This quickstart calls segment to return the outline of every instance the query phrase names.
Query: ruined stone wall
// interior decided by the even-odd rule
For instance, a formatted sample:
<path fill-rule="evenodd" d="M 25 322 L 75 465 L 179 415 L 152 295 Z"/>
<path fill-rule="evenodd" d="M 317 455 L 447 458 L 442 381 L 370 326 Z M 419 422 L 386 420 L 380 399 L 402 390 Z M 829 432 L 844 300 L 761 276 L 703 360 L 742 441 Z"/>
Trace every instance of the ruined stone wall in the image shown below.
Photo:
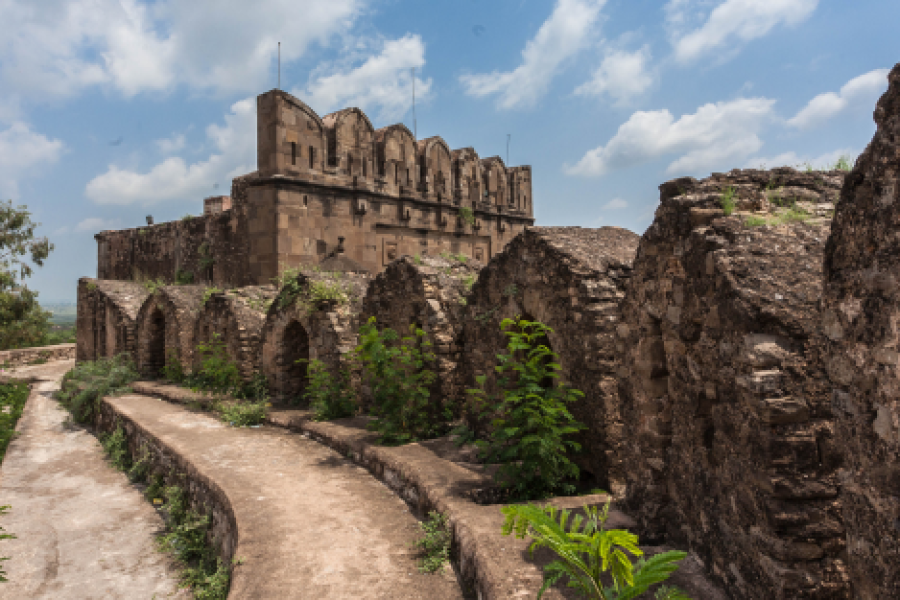
<path fill-rule="evenodd" d="M 615 331 L 620 322 L 619 306 L 624 294 L 624 284 L 631 274 L 631 265 L 638 241 L 637 234 L 618 228 L 584 229 L 577 227 L 534 227 L 519 235 L 482 270 L 472 290 L 463 331 L 463 353 L 459 367 L 464 387 L 474 387 L 476 375 L 486 375 L 493 380 L 497 354 L 505 350 L 507 341 L 500 328 L 501 320 L 519 315 L 544 323 L 555 330 L 549 337 L 550 348 L 559 355 L 562 379 L 583 392 L 584 398 L 572 404 L 569 410 L 589 428 L 581 440 L 587 452 L 579 461 L 606 488 L 621 494 L 623 480 L 618 449 L 625 435 L 620 422 L 616 364 L 618 352 Z"/>
<path fill-rule="evenodd" d="M 261 372 L 261 363 L 262 329 L 265 322 L 266 312 L 278 292 L 272 284 L 268 286 L 251 286 L 233 289 L 211 295 L 202 307 L 196 320 L 194 336 L 195 345 L 211 342 L 214 338 L 224 342 L 228 353 L 237 366 L 244 381 L 248 381 L 256 374 Z M 195 369 L 199 367 L 202 358 L 199 352 L 193 354 L 193 365 Z"/>
<path fill-rule="evenodd" d="M 134 358 L 136 345 L 136 318 L 141 305 L 149 295 L 149 291 L 142 284 L 122 281 L 103 281 L 84 277 L 79 280 L 77 294 L 76 338 L 76 361 L 91 361 L 124 353 Z"/>
<path fill-rule="evenodd" d="M 898 324 L 900 320 L 900 240 L 897 232 L 900 219 L 900 64 L 889 75 L 890 88 L 881 98 L 874 113 L 877 133 L 848 176 L 835 215 L 832 233 L 826 247 L 822 326 L 827 346 L 827 368 L 833 383 L 832 402 L 845 462 L 841 475 L 843 512 L 847 531 L 847 553 L 855 597 L 864 600 L 900 597 L 900 362 Z"/>
<path fill-rule="evenodd" d="M 463 324 L 467 311 L 465 297 L 474 283 L 483 264 L 458 255 L 426 256 L 416 258 L 405 256 L 391 263 L 369 286 L 363 302 L 360 322 L 364 323 L 372 316 L 376 317 L 379 328 L 390 327 L 402 337 L 409 335 L 409 326 L 415 324 L 427 333 L 437 360 L 433 368 L 437 376 L 432 396 L 435 402 L 450 406 L 463 399 L 465 393 L 457 374 L 457 368 L 463 350 L 461 337 Z"/>
<path fill-rule="evenodd" d="M 843 172 L 803 173 L 785 168 L 769 171 L 737 170 L 699 181 L 687 177 L 663 184 L 655 220 L 641 239 L 619 329 L 620 376 L 627 436 L 622 455 L 628 472 L 627 507 L 641 525 L 642 539 L 663 539 L 679 548 L 687 546 L 701 556 L 711 573 L 727 585 L 736 599 L 848 598 L 837 472 L 841 459 L 831 410 L 830 391 L 816 338 L 824 245 Z M 726 218 L 720 204 L 732 191 L 737 210 Z"/>
<path fill-rule="evenodd" d="M 153 377 L 158 376 L 164 366 L 174 360 L 178 360 L 184 369 L 189 369 L 193 362 L 195 347 L 195 328 L 206 288 L 198 285 L 186 285 L 184 286 L 165 286 L 158 289 L 144 301 L 139 311 L 136 324 L 137 334 L 137 356 L 136 361 L 139 372 L 146 376 Z"/>
<path fill-rule="evenodd" d="M 268 309 L 262 335 L 262 370 L 268 381 L 273 400 L 283 404 L 308 404 L 302 397 L 306 389 L 307 364 L 300 360 L 321 360 L 334 373 L 349 366 L 345 358 L 357 345 L 359 314 L 366 289 L 371 280 L 371 275 L 363 274 L 306 270 L 296 276 L 295 284 L 283 287 Z M 340 288 L 347 300 L 339 302 L 317 301 L 314 288 L 316 284 Z"/>
<path fill-rule="evenodd" d="M 187 277 L 194 283 L 208 283 L 221 287 L 233 287 L 255 284 L 255 280 L 251 281 L 246 210 L 238 207 L 228 210 L 140 228 L 100 232 L 95 237 L 98 243 L 98 279 L 143 281 L 148 280 L 160 280 L 173 284 L 178 276 Z"/>

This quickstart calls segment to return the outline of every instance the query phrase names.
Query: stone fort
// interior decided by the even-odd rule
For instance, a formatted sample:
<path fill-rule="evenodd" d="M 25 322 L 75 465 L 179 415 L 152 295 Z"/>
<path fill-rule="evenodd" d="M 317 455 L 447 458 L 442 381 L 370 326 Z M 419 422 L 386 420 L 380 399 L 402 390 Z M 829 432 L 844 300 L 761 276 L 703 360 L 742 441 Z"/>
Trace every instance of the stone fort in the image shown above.
<path fill-rule="evenodd" d="M 258 172 L 234 180 L 231 197 L 211 199 L 202 218 L 98 235 L 98 278 L 81 278 L 78 290 L 78 361 L 127 353 L 149 378 L 170 360 L 196 365 L 196 345 L 219 334 L 246 379 L 262 372 L 276 404 L 302 395 L 306 377 L 298 359 L 318 358 L 336 370 L 356 343 L 359 326 L 372 316 L 398 331 L 418 324 L 434 343 L 436 380 L 430 402 L 456 407 L 479 375 L 490 375 L 505 343 L 499 321 L 521 314 L 551 326 L 547 344 L 558 354 L 562 378 L 586 394 L 571 410 L 585 426 L 579 466 L 617 498 L 643 540 L 689 550 L 704 574 L 722 586 L 727 597 L 743 599 L 900 599 L 900 338 L 898 333 L 900 261 L 900 64 L 875 110 L 876 134 L 851 171 L 741 170 L 663 182 L 654 222 L 641 237 L 622 228 L 533 227 L 530 169 L 508 168 L 497 158 L 480 160 L 472 149 L 452 151 L 438 138 L 416 141 L 401 124 L 374 131 L 363 113 L 352 108 L 320 118 L 300 101 L 278 90 L 259 96 Z M 297 267 L 295 290 L 326 282 L 344 287 L 346 299 L 300 309 L 285 300 L 289 291 L 271 284 L 282 265 Z M 193 273 L 195 284 L 176 285 L 177 273 Z M 138 280 L 159 278 L 168 284 L 148 287 Z"/>
<path fill-rule="evenodd" d="M 128 230 L 98 233 L 98 278 L 110 280 L 159 279 L 174 281 L 177 274 L 223 287 L 269 283 L 283 268 L 318 264 L 327 259 L 338 259 L 360 271 L 377 273 L 398 256 L 447 253 L 460 254 L 484 262 L 502 250 L 512 238 L 534 222 L 530 166 L 507 167 L 499 157 L 481 159 L 472 147 L 452 150 L 440 136 L 417 140 L 402 123 L 376 130 L 361 109 L 349 108 L 321 117 L 300 100 L 276 89 L 257 97 L 257 171 L 234 180 L 231 195 L 205 199 L 203 216 Z"/>

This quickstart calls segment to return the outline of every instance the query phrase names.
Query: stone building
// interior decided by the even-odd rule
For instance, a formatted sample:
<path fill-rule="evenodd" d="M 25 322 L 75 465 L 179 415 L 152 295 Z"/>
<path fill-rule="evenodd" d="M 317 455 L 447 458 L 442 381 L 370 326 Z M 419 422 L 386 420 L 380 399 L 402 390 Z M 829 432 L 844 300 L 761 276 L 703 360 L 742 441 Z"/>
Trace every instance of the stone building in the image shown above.
<path fill-rule="evenodd" d="M 134 353 L 136 345 L 136 321 L 139 309 L 150 293 L 142 284 L 125 281 L 106 281 L 84 277 L 79 280 L 77 294 L 76 340 L 76 360 L 81 361 L 88 361 L 106 357 L 111 357 L 124 353 L 130 356 Z"/>
<path fill-rule="evenodd" d="M 364 298 L 360 320 L 361 324 L 374 315 L 379 328 L 390 327 L 402 337 L 409 335 L 410 325 L 414 325 L 426 332 L 436 358 L 433 370 L 436 375 L 432 397 L 435 403 L 456 404 L 466 395 L 456 371 L 463 351 L 461 337 L 463 325 L 467 312 L 467 296 L 484 264 L 461 255 L 446 254 L 442 256 L 402 257 L 392 263 L 371 282 Z"/>
<path fill-rule="evenodd" d="M 203 304 L 203 298 L 206 292 L 204 286 L 194 285 L 183 286 L 164 286 L 159 288 L 145 300 L 139 311 L 136 323 L 137 338 L 135 361 L 139 372 L 144 375 L 154 377 L 160 375 L 163 367 L 177 360 L 183 368 L 190 369 L 196 348 L 195 339 L 196 321 Z"/>
<path fill-rule="evenodd" d="M 493 380 L 497 354 L 505 351 L 508 338 L 501 332 L 500 324 L 503 319 L 519 316 L 544 323 L 554 330 L 549 337 L 549 348 L 559 355 L 562 379 L 585 394 L 584 398 L 570 405 L 570 411 L 589 428 L 581 440 L 586 452 L 578 461 L 582 467 L 593 473 L 600 485 L 621 494 L 623 477 L 618 464 L 618 448 L 624 434 L 620 422 L 616 363 L 618 351 L 615 332 L 620 323 L 619 305 L 623 299 L 625 281 L 630 277 L 632 262 L 639 238 L 632 232 L 614 227 L 587 229 L 576 227 L 534 227 L 521 234 L 482 269 L 469 297 L 462 337 L 463 352 L 459 369 L 463 388 L 475 388 L 475 376 L 486 375 Z"/>
<path fill-rule="evenodd" d="M 341 246 L 347 257 L 375 275 L 398 256 L 452 252 L 486 262 L 533 221 L 530 166 L 507 167 L 499 157 L 480 159 L 471 147 L 453 151 L 439 136 L 418 140 L 401 123 L 376 130 L 363 112 L 351 107 L 320 118 L 310 107 L 284 91 L 272 90 L 257 98 L 257 171 L 233 181 L 231 196 L 207 198 L 203 215 L 174 222 L 98 234 L 98 279 L 209 282 L 223 288 L 267 284 L 286 267 L 315 266 Z"/>
<path fill-rule="evenodd" d="M 695 550 L 737 599 L 849 598 L 844 561 L 844 534 L 839 498 L 840 439 L 836 439 L 829 386 L 816 336 L 822 281 L 822 258 L 831 216 L 843 178 L 843 172 L 803 173 L 786 168 L 769 171 L 737 170 L 698 181 L 687 177 L 663 184 L 655 220 L 642 237 L 622 309 L 624 322 L 618 331 L 624 426 L 627 432 L 622 454 L 628 477 L 626 506 L 641 525 L 641 537 Z M 726 217 L 722 207 L 731 198 L 735 213 Z"/>
<path fill-rule="evenodd" d="M 847 535 L 847 553 L 855 597 L 864 600 L 900 597 L 900 364 L 898 322 L 900 318 L 900 239 L 897 234 L 900 216 L 900 64 L 889 75 L 890 89 L 881 97 L 873 116 L 878 129 L 871 143 L 857 161 L 844 186 L 825 253 L 825 276 L 822 327 L 826 341 L 827 368 L 833 384 L 832 401 L 845 462 L 841 480 L 841 498 Z"/>

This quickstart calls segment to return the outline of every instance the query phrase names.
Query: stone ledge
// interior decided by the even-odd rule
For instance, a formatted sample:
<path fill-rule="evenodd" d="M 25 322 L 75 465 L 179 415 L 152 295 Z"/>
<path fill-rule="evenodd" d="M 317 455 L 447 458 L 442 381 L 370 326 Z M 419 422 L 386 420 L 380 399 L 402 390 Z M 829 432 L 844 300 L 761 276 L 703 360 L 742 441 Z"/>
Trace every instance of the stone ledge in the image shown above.
<path fill-rule="evenodd" d="M 12 367 L 31 364 L 36 360 L 41 360 L 45 362 L 74 359 L 76 355 L 76 343 L 65 344 L 0 351 L 0 364 L 7 363 Z"/>
<path fill-rule="evenodd" d="M 481 600 L 534 597 L 542 583 L 541 567 L 554 559 L 546 550 L 536 552 L 533 560 L 529 558 L 526 541 L 504 536 L 500 533 L 504 519 L 498 506 L 475 503 L 480 491 L 490 488 L 491 477 L 481 472 L 481 466 L 464 462 L 465 456 L 458 455 L 445 440 L 434 440 L 397 447 L 375 445 L 376 434 L 365 429 L 368 418 L 358 417 L 329 422 L 312 422 L 310 412 L 303 410 L 272 410 L 267 418 L 267 424 L 296 432 L 335 450 L 366 469 L 404 500 L 422 518 L 432 509 L 448 515 L 451 524 L 453 543 L 451 555 L 464 587 Z M 687 591 L 694 600 L 723 600 L 728 597 L 711 583 L 704 573 L 702 563 L 691 554 L 669 582 Z M 133 386 L 136 391 L 179 403 L 209 403 L 209 397 L 176 386 L 147 382 L 138 382 Z M 552 498 L 550 503 L 561 508 L 573 509 L 602 504 L 606 499 L 605 495 Z M 631 528 L 635 521 L 620 511 L 612 509 L 608 525 L 613 528 Z M 562 588 L 548 590 L 544 597 L 557 600 L 569 596 Z M 648 556 L 671 548 L 641 546 Z"/>

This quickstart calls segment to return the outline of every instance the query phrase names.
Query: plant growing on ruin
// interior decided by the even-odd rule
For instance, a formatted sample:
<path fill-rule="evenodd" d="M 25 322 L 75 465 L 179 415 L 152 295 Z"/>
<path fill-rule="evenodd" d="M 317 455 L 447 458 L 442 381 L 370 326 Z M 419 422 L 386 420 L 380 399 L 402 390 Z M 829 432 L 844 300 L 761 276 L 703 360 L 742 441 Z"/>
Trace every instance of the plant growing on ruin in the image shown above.
<path fill-rule="evenodd" d="M 728 186 L 723 192 L 720 198 L 720 204 L 726 217 L 730 216 L 734 211 L 736 207 L 735 196 L 736 191 L 734 187 Z"/>
<path fill-rule="evenodd" d="M 229 355 L 225 343 L 218 333 L 214 333 L 209 341 L 198 344 L 196 348 L 201 357 L 200 365 L 191 376 L 188 382 L 192 390 L 197 391 L 205 390 L 218 394 L 228 394 L 240 389 L 242 382 L 238 368 Z"/>
<path fill-rule="evenodd" d="M 449 417 L 445 409 L 432 407 L 430 401 L 430 387 L 435 379 L 435 374 L 426 366 L 436 360 L 424 331 L 411 325 L 410 336 L 400 339 L 398 334 L 389 328 L 379 331 L 376 326 L 376 321 L 373 317 L 360 328 L 359 345 L 355 350 L 356 359 L 362 368 L 364 380 L 371 390 L 372 398 L 371 413 L 376 417 L 369 427 L 380 434 L 379 443 L 394 445 L 435 437 L 445 432 Z"/>
<path fill-rule="evenodd" d="M 569 453 L 580 450 L 580 445 L 569 438 L 585 427 L 572 416 L 566 405 L 583 397 L 584 393 L 558 381 L 560 367 L 557 354 L 551 351 L 543 341 L 553 330 L 542 323 L 518 318 L 502 320 L 501 328 L 508 339 L 507 352 L 497 355 L 498 393 L 489 394 L 486 389 L 486 376 L 477 377 L 478 388 L 469 390 L 476 421 L 491 420 L 488 439 L 475 442 L 482 450 L 482 458 L 488 462 L 501 464 L 495 476 L 499 485 L 514 499 L 542 498 L 555 494 L 570 494 L 576 490 L 572 482 L 578 478 L 579 469 L 569 458 Z"/>
<path fill-rule="evenodd" d="M 199 261 L 198 262 L 201 271 L 206 271 L 214 265 L 216 261 L 212 254 L 210 244 L 206 241 L 202 242 L 198 248 Z"/>
<path fill-rule="evenodd" d="M 16 539 L 16 536 L 13 534 L 5 533 L 3 527 L 0 527 L 0 540 L 9 539 Z M 0 582 L 8 582 L 7 575 L 4 569 L 0 566 Z M 11 507 L 10 505 L 0 506 L 0 516 L 4 516 Z M 9 557 L 0 557 L 0 562 L 4 561 L 9 560 Z"/>
<path fill-rule="evenodd" d="M 441 570 L 450 560 L 451 534 L 448 515 L 432 510 L 425 521 L 417 523 L 423 536 L 413 542 L 413 547 L 419 550 L 420 554 L 418 570 L 424 573 L 433 573 Z"/>
<path fill-rule="evenodd" d="M 460 207 L 458 213 L 463 222 L 471 226 L 475 225 L 475 217 L 473 212 L 471 208 L 465 207 Z"/>
<path fill-rule="evenodd" d="M 194 275 L 192 272 L 178 269 L 175 275 L 175 285 L 190 285 L 194 283 Z"/>
<path fill-rule="evenodd" d="M 235 427 L 246 427 L 264 424 L 267 413 L 267 402 L 263 400 L 255 402 L 245 401 L 220 401 L 215 404 L 214 409 L 223 421 Z"/>
<path fill-rule="evenodd" d="M 128 448 L 126 434 L 118 422 L 116 428 L 112 433 L 102 434 L 99 438 L 101 445 L 108 456 L 112 464 L 117 470 L 124 471 L 129 470 L 132 465 L 131 456 Z"/>
<path fill-rule="evenodd" d="M 465 291 L 467 292 L 471 291 L 472 287 L 473 287 L 477 277 L 473 274 L 469 274 L 462 277 L 462 281 Z"/>
<path fill-rule="evenodd" d="M 29 387 L 27 382 L 12 382 L 0 385 L 0 462 L 2 462 L 9 444 L 16 434 L 15 430 L 16 424 L 21 416 L 29 395 Z"/>
<path fill-rule="evenodd" d="M 102 397 L 132 392 L 130 384 L 140 377 L 130 358 L 123 353 L 113 358 L 107 358 L 79 363 L 63 377 L 61 389 L 56 396 L 72 414 L 76 422 L 82 423 L 90 421 L 98 408 Z"/>
<path fill-rule="evenodd" d="M 852 160 L 851 156 L 845 155 L 841 155 L 837 160 L 832 167 L 832 170 L 851 171 L 853 167 Z"/>
<path fill-rule="evenodd" d="M 572 516 L 569 510 L 560 510 L 553 506 L 511 505 L 502 508 L 505 519 L 502 529 L 503 536 L 513 534 L 519 539 L 531 537 L 530 552 L 542 547 L 548 547 L 558 558 L 544 567 L 544 582 L 537 596 L 539 600 L 548 588 L 564 577 L 568 587 L 578 590 L 582 596 L 596 600 L 632 600 L 668 578 L 678 567 L 677 563 L 686 557 L 686 552 L 670 551 L 657 554 L 646 560 L 641 558 L 634 564 L 629 556 L 642 557 L 644 552 L 638 547 L 638 537 L 626 530 L 606 529 L 605 523 L 608 518 L 611 500 L 607 500 L 603 508 L 588 505 L 583 508 L 585 514 Z M 688 596 L 676 588 L 660 588 L 655 597 L 660 600 L 689 600 Z"/>
<path fill-rule="evenodd" d="M 202 298 L 202 305 L 206 306 L 206 304 L 211 298 L 215 294 L 222 293 L 222 290 L 216 287 L 207 287 L 204 291 Z"/>
<path fill-rule="evenodd" d="M 301 359 L 301 362 L 308 362 L 307 371 L 308 383 L 303 396 L 309 403 L 310 410 L 314 413 L 313 419 L 317 421 L 325 421 L 353 416 L 356 412 L 357 408 L 354 391 L 351 385 L 349 372 L 345 369 L 339 370 L 336 376 L 332 374 L 325 363 L 317 359 L 309 360 Z"/>

